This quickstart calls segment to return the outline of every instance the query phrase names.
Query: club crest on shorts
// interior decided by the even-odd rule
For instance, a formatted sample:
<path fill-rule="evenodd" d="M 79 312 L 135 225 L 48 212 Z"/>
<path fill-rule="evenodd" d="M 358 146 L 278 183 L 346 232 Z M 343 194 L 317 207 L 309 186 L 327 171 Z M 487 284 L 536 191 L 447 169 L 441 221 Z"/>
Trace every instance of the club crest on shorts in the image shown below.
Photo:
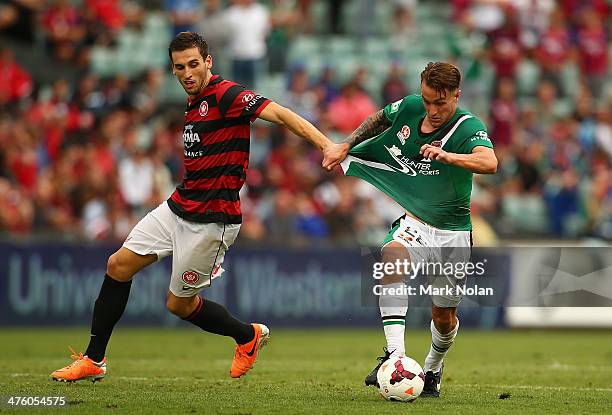
<path fill-rule="evenodd" d="M 410 135 L 410 130 L 409 126 L 405 125 L 400 129 L 402 130 L 398 131 L 397 136 L 400 141 L 400 142 L 403 146 Z"/>
<path fill-rule="evenodd" d="M 199 114 L 201 117 L 205 117 L 207 115 L 209 108 L 207 101 L 202 101 L 199 108 Z"/>
<path fill-rule="evenodd" d="M 187 271 L 182 274 L 182 280 L 187 284 L 192 284 L 190 285 L 196 284 L 199 280 L 199 275 L 197 272 L 193 271 Z"/>

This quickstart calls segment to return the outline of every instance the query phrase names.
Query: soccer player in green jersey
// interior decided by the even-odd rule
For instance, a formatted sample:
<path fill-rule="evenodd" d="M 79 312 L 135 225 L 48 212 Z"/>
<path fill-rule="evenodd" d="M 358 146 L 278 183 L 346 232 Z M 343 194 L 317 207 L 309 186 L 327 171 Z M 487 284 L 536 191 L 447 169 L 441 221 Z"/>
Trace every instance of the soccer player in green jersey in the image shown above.
<path fill-rule="evenodd" d="M 428 64 L 421 74 L 421 95 L 411 95 L 389 105 L 371 116 L 345 140 L 342 150 L 349 153 L 341 164 L 346 174 L 364 179 L 390 196 L 406 210 L 406 214 L 396 221 L 382 244 L 382 262 L 410 261 L 454 263 L 469 261 L 471 242 L 470 201 L 473 173 L 491 174 L 497 171 L 497 160 L 484 124 L 471 113 L 458 107 L 461 75 L 457 67 L 449 63 L 437 62 Z M 425 385 L 421 396 L 439 397 L 443 360 L 457 333 L 459 324 L 455 310 L 462 297 L 456 288 L 465 284 L 465 279 L 449 274 L 436 277 L 434 285 L 442 284 L 446 289 L 432 294 L 431 347 L 424 364 Z M 405 355 L 404 335 L 405 321 L 408 305 L 408 293 L 403 290 L 405 275 L 395 272 L 381 278 L 381 287 L 391 288 L 378 298 L 387 345 L 380 362 L 365 379 L 366 385 L 376 385 L 377 369 L 391 356 Z"/>

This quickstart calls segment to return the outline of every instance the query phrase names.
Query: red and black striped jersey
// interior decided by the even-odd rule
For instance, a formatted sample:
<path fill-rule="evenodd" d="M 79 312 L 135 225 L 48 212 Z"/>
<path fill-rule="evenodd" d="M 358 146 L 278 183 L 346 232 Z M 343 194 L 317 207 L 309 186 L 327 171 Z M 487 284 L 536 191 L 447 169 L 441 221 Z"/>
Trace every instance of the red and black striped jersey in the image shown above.
<path fill-rule="evenodd" d="M 209 83 L 197 98 L 189 100 L 185 115 L 185 124 L 183 133 L 185 174 L 182 182 L 167 201 L 170 208 L 177 216 L 189 221 L 203 223 L 241 223 L 242 219 L 240 207 L 239 192 L 245 181 L 248 167 L 250 143 L 250 125 L 271 101 L 264 97 L 253 92 L 234 82 L 226 80 L 214 74 Z"/>

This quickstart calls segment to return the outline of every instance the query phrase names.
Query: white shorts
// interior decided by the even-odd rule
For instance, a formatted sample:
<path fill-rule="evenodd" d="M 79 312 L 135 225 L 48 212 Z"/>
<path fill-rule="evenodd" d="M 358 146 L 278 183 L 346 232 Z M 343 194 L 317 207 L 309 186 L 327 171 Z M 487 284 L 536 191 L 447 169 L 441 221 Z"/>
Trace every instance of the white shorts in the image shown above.
<path fill-rule="evenodd" d="M 431 226 L 407 215 L 400 219 L 399 224 L 395 226 L 385 240 L 383 248 L 392 241 L 398 242 L 408 250 L 411 262 L 422 262 L 428 264 L 455 264 L 461 262 L 466 263 L 470 260 L 471 252 L 471 231 L 462 231 L 442 230 Z M 445 275 L 429 275 L 429 283 L 433 288 L 450 287 L 454 288 L 460 284 L 465 284 L 467 277 L 458 278 L 454 275 L 447 274 Z M 433 304 L 439 307 L 457 307 L 461 300 L 462 295 L 431 295 Z"/>
<path fill-rule="evenodd" d="M 171 280 L 169 288 L 174 295 L 180 297 L 192 297 L 211 284 L 211 280 L 221 275 L 223 271 L 221 267 L 226 251 L 234 242 L 239 232 L 240 224 L 206 223 L 189 222 L 179 217 L 170 210 L 166 201 L 150 212 L 133 228 L 122 246 L 139 255 L 157 254 L 158 260 L 173 254 Z"/>

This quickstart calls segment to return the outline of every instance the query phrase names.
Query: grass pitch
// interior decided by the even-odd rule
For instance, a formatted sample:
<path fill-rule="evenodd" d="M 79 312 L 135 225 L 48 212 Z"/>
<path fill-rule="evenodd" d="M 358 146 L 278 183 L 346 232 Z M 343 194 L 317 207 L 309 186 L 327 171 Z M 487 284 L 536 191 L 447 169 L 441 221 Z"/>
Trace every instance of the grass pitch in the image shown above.
<path fill-rule="evenodd" d="M 117 329 L 109 345 L 108 376 L 101 383 L 82 382 L 71 384 L 52 382 L 47 375 L 70 361 L 66 346 L 83 347 L 89 330 L 81 329 L 0 330 L 0 395 L 4 401 L 10 396 L 66 396 L 70 406 L 56 409 L 44 408 L 10 409 L 6 404 L 0 405 L 1 413 L 168 414 L 200 413 L 207 414 L 394 414 L 402 413 L 419 414 L 443 413 L 456 414 L 591 414 L 612 413 L 612 331 L 461 331 L 447 358 L 440 399 L 419 399 L 411 404 L 383 401 L 374 388 L 364 386 L 363 379 L 373 366 L 383 344 L 382 330 L 272 330 L 271 344 L 263 350 L 255 367 L 246 377 L 236 380 L 230 378 L 228 373 L 233 351 L 233 341 L 191 329 Z M 428 348 L 430 333 L 423 331 L 409 331 L 406 353 L 422 363 Z"/>

